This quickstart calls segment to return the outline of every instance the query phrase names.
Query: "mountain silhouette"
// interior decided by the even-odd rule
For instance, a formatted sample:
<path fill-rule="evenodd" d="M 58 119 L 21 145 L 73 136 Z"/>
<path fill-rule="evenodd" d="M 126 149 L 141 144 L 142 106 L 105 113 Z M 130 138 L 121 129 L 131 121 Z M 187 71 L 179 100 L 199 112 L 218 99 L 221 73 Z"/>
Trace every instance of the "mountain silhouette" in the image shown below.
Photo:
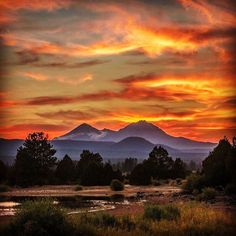
<path fill-rule="evenodd" d="M 119 142 L 124 139 L 131 137 L 139 137 L 144 139 L 154 144 L 159 144 L 166 145 L 173 148 L 178 149 L 205 149 L 207 150 L 212 148 L 216 145 L 214 143 L 206 142 L 202 142 L 189 139 L 182 137 L 175 137 L 168 134 L 160 128 L 151 123 L 150 123 L 143 120 L 133 123 L 132 123 L 117 131 L 107 129 L 99 130 L 87 124 L 83 124 L 74 129 L 68 133 L 55 139 L 60 140 L 95 141 L 102 141 L 115 142 Z"/>

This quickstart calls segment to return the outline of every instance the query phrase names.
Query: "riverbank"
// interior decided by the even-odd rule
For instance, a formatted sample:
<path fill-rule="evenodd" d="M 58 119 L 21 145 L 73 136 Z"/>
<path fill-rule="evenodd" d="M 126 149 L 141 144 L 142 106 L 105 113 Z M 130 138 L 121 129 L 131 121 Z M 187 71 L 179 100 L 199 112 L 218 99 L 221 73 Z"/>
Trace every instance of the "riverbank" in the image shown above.
<path fill-rule="evenodd" d="M 0 196 L 7 197 L 59 197 L 80 196 L 84 196 L 102 197 L 111 196 L 115 194 L 121 194 L 125 197 L 133 197 L 158 193 L 166 194 L 173 193 L 178 193 L 182 191 L 180 187 L 176 186 L 165 185 L 157 186 L 141 186 L 125 185 L 124 191 L 112 191 L 109 186 L 86 186 L 81 189 L 83 190 L 76 191 L 76 185 L 48 185 L 44 186 L 37 186 L 26 188 L 21 188 L 13 187 L 9 189 L 10 190 L 0 194 Z"/>

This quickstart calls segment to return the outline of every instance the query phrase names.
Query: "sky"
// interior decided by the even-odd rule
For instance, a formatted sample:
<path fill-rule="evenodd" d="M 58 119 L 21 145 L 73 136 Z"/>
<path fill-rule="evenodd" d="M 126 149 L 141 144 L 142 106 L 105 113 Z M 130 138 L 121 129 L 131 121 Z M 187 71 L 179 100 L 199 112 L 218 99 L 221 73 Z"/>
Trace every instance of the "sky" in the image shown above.
<path fill-rule="evenodd" d="M 236 75 L 236 59 L 236 5 L 234 0 L 173 0 L 127 1 L 39 0 L 0 0 L 0 104 L 0 138 L 25 138 L 28 133 L 36 131 L 44 131 L 52 138 L 63 134 L 83 123 L 88 123 L 99 129 L 108 128 L 116 130 L 130 123 L 145 120 L 158 126 L 173 136 L 182 136 L 190 139 L 215 142 L 226 136 L 230 138 L 236 134 Z"/>

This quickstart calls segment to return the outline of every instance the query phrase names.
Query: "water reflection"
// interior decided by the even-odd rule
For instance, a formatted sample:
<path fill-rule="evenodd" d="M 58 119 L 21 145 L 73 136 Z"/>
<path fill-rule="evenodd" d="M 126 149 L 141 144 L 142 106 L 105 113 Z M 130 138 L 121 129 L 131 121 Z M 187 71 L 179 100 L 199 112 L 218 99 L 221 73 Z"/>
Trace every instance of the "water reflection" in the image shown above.
<path fill-rule="evenodd" d="M 74 214 L 94 212 L 110 210 L 115 209 L 117 206 L 122 205 L 130 205 L 131 201 L 132 200 L 126 199 L 122 195 L 118 195 L 105 199 L 85 199 L 80 197 L 66 198 L 59 198 L 53 199 L 53 204 L 56 204 L 66 209 L 67 213 L 70 214 Z M 17 208 L 20 208 L 22 203 L 27 200 L 29 200 L 30 199 L 24 199 L 20 198 L 18 199 L 14 199 L 11 201 L 4 201 L 0 202 L 0 216 L 11 216 L 15 215 Z M 33 200 L 31 197 L 30 200 Z"/>
<path fill-rule="evenodd" d="M 21 204 L 17 202 L 9 201 L 5 201 L 7 202 L 0 202 L 0 216 L 11 216 L 15 215 L 17 207 L 18 206 L 22 205 Z"/>

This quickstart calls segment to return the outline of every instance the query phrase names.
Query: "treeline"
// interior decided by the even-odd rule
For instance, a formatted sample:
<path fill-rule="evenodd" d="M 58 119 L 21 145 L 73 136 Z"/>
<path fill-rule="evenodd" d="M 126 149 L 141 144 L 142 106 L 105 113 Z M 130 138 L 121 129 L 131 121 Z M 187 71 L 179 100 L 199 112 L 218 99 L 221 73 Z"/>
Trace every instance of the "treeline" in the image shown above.
<path fill-rule="evenodd" d="M 61 160 L 59 160 L 55 157 L 56 151 L 49 141 L 47 135 L 41 132 L 37 133 L 29 134 L 22 146 L 18 149 L 15 161 L 13 166 L 7 168 L 3 163 L 0 163 L 0 168 L 5 170 L 1 173 L 6 173 L 2 177 L 2 181 L 6 181 L 11 185 L 27 186 L 51 184 L 70 184 L 74 183 L 84 185 L 109 185 L 113 179 L 123 180 L 122 174 L 120 170 L 113 170 L 112 166 L 108 163 L 103 163 L 103 160 L 99 153 L 93 153 L 87 150 L 85 150 L 81 153 L 79 161 L 74 161 L 67 155 Z"/>
<path fill-rule="evenodd" d="M 236 182 L 236 141 L 235 138 L 232 145 L 226 138 L 220 141 L 218 145 L 202 163 L 202 169 L 197 171 L 195 174 L 189 175 L 196 166 L 191 161 L 189 167 L 179 158 L 174 160 L 162 146 L 155 147 L 150 153 L 148 158 L 139 164 L 136 158 L 127 158 L 121 163 L 111 165 L 109 162 L 105 162 L 99 153 L 93 153 L 88 150 L 84 150 L 80 155 L 79 161 L 73 161 L 67 154 L 62 160 L 58 160 L 55 156 L 56 152 L 45 134 L 41 132 L 29 134 L 22 146 L 17 151 L 15 162 L 12 167 L 7 167 L 4 163 L 0 161 L 0 182 L 12 185 L 26 186 L 52 184 L 78 184 L 90 186 L 95 185 L 109 185 L 113 179 L 117 179 L 126 183 L 137 185 L 142 185 L 157 184 L 160 179 L 168 179 L 185 178 L 188 174 L 186 186 L 186 190 L 192 192 L 196 189 L 200 191 L 205 186 L 211 186 L 215 187 L 220 186 L 224 188 L 228 185 L 235 190 Z"/>
<path fill-rule="evenodd" d="M 192 193 L 201 193 L 204 188 L 208 187 L 212 187 L 220 190 L 224 190 L 228 194 L 236 194 L 236 137 L 233 138 L 232 145 L 226 137 L 224 139 L 220 140 L 217 146 L 202 163 L 202 169 L 196 173 L 188 176 L 187 181 L 185 186 L 185 190 Z"/>
<path fill-rule="evenodd" d="M 179 177 L 184 178 L 186 173 L 185 165 L 182 160 L 176 159 L 175 161 L 169 156 L 167 151 L 161 147 L 155 147 L 149 155 L 149 158 L 138 165 L 136 158 L 128 158 L 123 162 L 115 167 L 108 162 L 104 163 L 103 159 L 99 153 L 93 153 L 88 150 L 84 150 L 80 155 L 79 161 L 74 161 L 67 155 L 61 160 L 59 160 L 55 157 L 56 151 L 53 147 L 45 134 L 41 132 L 29 134 L 22 146 L 18 149 L 15 161 L 13 166 L 7 167 L 0 161 L 0 168 L 1 172 L 0 181 L 13 185 L 26 186 L 50 184 L 73 184 L 73 183 L 90 186 L 95 185 L 109 185 L 114 178 L 123 181 L 125 177 L 132 184 L 150 184 L 153 179 L 177 178 Z M 122 171 L 126 175 L 122 176 Z"/>
<path fill-rule="evenodd" d="M 136 166 L 131 173 L 130 178 L 130 182 L 131 184 L 140 185 L 149 185 L 154 179 L 154 181 L 160 179 L 166 179 L 173 178 L 171 179 L 181 178 L 185 178 L 187 171 L 186 164 L 179 158 L 173 160 L 165 149 L 160 146 L 158 147 L 159 148 L 155 147 L 154 148 L 149 155 L 149 158 Z"/>

